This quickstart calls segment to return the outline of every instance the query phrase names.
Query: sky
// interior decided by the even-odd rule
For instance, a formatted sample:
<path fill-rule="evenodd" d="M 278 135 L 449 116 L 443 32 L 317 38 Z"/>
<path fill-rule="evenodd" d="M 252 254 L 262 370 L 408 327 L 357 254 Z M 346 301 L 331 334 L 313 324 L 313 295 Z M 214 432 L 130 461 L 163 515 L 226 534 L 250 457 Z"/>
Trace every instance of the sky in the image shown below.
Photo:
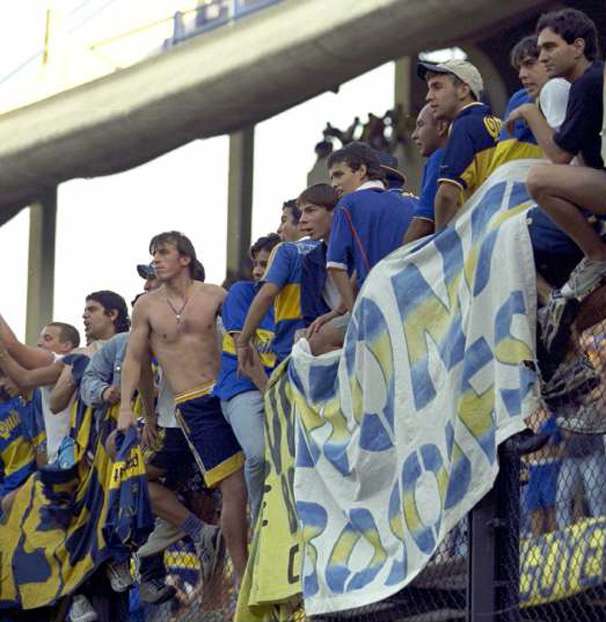
<path fill-rule="evenodd" d="M 178 229 L 191 238 L 206 269 L 208 282 L 220 283 L 225 275 L 228 161 L 229 138 L 222 136 L 194 142 L 135 169 L 113 176 L 84 180 L 73 180 L 59 185 L 56 249 L 54 320 L 72 323 L 82 332 L 81 315 L 86 294 L 101 289 L 111 289 L 121 294 L 129 302 L 141 290 L 142 282 L 136 273 L 135 264 L 149 262 L 148 240 L 159 231 Z M 365 120 L 369 111 L 382 116 L 394 103 L 394 63 L 389 63 L 341 86 L 338 93 L 326 93 L 257 125 L 255 140 L 252 240 L 277 228 L 282 201 L 297 196 L 306 186 L 307 175 L 315 161 L 314 145 L 321 140 L 326 121 L 345 130 L 356 115 Z M 0 15 L 0 100 L 10 101 L 34 84 L 41 60 L 35 60 L 8 80 L 1 79 L 43 46 L 46 7 L 42 0 L 20 0 L 16 2 L 1 2 Z M 10 294 L 0 301 L 0 311 L 20 338 L 24 338 L 25 326 L 29 213 L 25 210 L 0 229 L 0 253 L 4 290 Z M 83 3 L 88 11 L 106 4 L 99 39 L 108 36 L 107 25 L 114 20 L 120 33 L 137 24 L 131 17 L 122 15 L 124 6 L 143 6 L 140 0 L 118 3 L 105 0 L 61 0 L 57 3 L 65 16 Z M 88 24 L 87 42 L 94 40 L 95 30 Z M 141 48 L 142 58 L 151 45 L 148 40 Z M 188 3 L 159 0 L 164 6 Z M 137 55 L 130 48 L 129 59 Z"/>

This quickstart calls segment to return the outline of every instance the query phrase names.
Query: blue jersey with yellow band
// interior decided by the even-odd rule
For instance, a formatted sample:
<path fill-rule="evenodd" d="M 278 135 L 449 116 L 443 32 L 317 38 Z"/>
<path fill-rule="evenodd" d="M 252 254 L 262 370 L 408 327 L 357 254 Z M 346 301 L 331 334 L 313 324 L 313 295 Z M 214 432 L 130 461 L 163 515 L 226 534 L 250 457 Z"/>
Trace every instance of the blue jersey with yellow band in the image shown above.
<path fill-rule="evenodd" d="M 521 142 L 536 144 L 536 140 L 527 123 L 522 119 L 518 119 L 514 124 L 514 128 L 511 134 L 505 125 L 503 125 L 499 134 L 498 141 L 500 142 L 511 139 L 515 139 Z M 525 104 L 535 102 L 528 93 L 526 89 L 522 88 L 514 93 L 508 102 L 505 113 L 505 119 L 507 119 L 512 111 Z"/>
<path fill-rule="evenodd" d="M 36 470 L 36 454 L 28 423 L 32 416 L 32 407 L 31 402 L 26 402 L 17 397 L 0 404 L 0 498 L 13 491 L 23 484 L 28 477 Z"/>
<path fill-rule="evenodd" d="M 520 119 L 515 122 L 514 128 L 511 134 L 505 126 L 502 127 L 495 150 L 489 174 L 505 163 L 513 160 L 543 157 L 543 151 L 538 145 L 536 140 L 527 123 Z M 533 100 L 525 89 L 519 89 L 510 99 L 507 106 L 505 114 L 506 119 L 512 111 L 524 104 L 529 103 L 533 103 Z"/>
<path fill-rule="evenodd" d="M 294 340 L 294 335 L 297 330 L 305 327 L 301 298 L 303 271 L 303 259 L 305 255 L 313 250 L 318 246 L 319 242 L 311 240 L 301 240 L 295 243 L 289 242 L 281 243 L 274 248 L 270 256 L 264 278 L 264 282 L 271 283 L 281 288 L 274 301 L 275 334 L 273 344 L 273 350 L 277 356 L 279 362 L 286 358 L 291 352 Z"/>
<path fill-rule="evenodd" d="M 455 184 L 462 190 L 463 201 L 469 198 L 487 177 L 490 172 L 496 144 L 502 125 L 501 120 L 492 115 L 488 106 L 479 102 L 475 102 L 463 108 L 451 124 L 448 141 L 440 167 L 440 173 L 438 183 L 446 182 Z"/>
<path fill-rule="evenodd" d="M 219 375 L 213 392 L 220 400 L 227 400 L 241 393 L 258 389 L 247 376 L 239 376 L 237 372 L 237 354 L 233 334 L 242 331 L 247 313 L 258 290 L 258 285 L 251 281 L 242 281 L 232 285 L 222 306 L 221 315 L 225 332 L 222 339 L 222 347 L 220 369 Z M 274 314 L 272 308 L 263 318 L 255 333 L 253 340 L 253 346 L 258 353 L 268 375 L 271 374 L 276 362 L 276 357 L 272 350 L 272 342 L 274 338 Z"/>
<path fill-rule="evenodd" d="M 552 257 L 558 257 L 562 259 L 565 257 L 576 258 L 580 251 L 574 243 L 550 218 L 547 213 L 537 207 L 533 207 L 527 213 L 528 228 L 537 268 L 545 274 L 543 268 L 553 262 Z M 520 119 L 515 122 L 512 134 L 503 125 L 495 152 L 491 169 L 491 173 L 504 163 L 518 159 L 539 159 L 543 157 L 543 153 L 528 125 L 524 120 Z M 534 101 L 525 89 L 520 89 L 509 100 L 505 115 L 506 119 L 513 110 L 520 106 Z"/>

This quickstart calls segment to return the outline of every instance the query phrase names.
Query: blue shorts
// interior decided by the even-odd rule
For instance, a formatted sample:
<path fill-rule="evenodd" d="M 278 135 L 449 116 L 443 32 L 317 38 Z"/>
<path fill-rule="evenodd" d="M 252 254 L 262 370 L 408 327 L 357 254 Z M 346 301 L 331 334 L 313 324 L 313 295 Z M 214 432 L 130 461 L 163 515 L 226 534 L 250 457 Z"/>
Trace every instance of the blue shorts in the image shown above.
<path fill-rule="evenodd" d="M 537 271 L 554 287 L 561 287 L 568 279 L 572 271 L 582 258 L 583 254 L 571 238 L 554 223 L 544 211 L 537 207 L 529 210 L 527 217 L 529 222 L 528 227 Z"/>
<path fill-rule="evenodd" d="M 529 471 L 529 479 L 526 494 L 526 498 L 527 510 L 531 512 L 543 509 L 547 509 L 555 506 L 556 498 L 557 480 L 561 462 L 559 461 L 555 461 L 545 464 L 535 465 L 531 465 Z"/>
<path fill-rule="evenodd" d="M 214 385 L 207 385 L 175 396 L 176 410 L 176 417 L 199 467 L 209 488 L 213 487 L 234 473 L 243 468 L 245 460 L 244 455 L 231 427 L 224 417 L 221 408 L 220 401 L 217 396 L 210 394 Z"/>
<path fill-rule="evenodd" d="M 194 475 L 196 467 L 195 459 L 191 451 L 183 432 L 180 428 L 170 428 L 158 427 L 159 437 L 158 443 L 146 456 L 146 463 L 165 472 L 165 477 L 171 482 L 178 483 L 189 479 Z"/>

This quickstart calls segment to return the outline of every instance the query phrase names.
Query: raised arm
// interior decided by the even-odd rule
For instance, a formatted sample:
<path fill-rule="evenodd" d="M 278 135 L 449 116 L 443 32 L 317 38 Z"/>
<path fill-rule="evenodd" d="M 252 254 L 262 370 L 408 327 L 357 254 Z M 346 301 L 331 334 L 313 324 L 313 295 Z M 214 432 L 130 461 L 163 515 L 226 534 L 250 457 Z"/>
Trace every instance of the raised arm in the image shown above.
<path fill-rule="evenodd" d="M 2 342 L 0 342 L 0 369 L 12 380 L 23 389 L 25 390 L 43 386 L 53 385 L 58 379 L 63 369 L 64 365 L 61 361 L 53 362 L 52 358 L 46 366 L 34 369 L 27 369 L 21 366 L 11 355 Z"/>
<path fill-rule="evenodd" d="M 124 430 L 135 424 L 136 420 L 132 409 L 132 401 L 136 390 L 140 382 L 142 365 L 147 359 L 147 354 L 149 350 L 149 344 L 150 328 L 147 313 L 146 297 L 144 296 L 138 301 L 133 311 L 131 332 L 128 341 L 126 355 L 123 362 L 121 378 L 121 394 L 120 409 L 117 426 L 119 430 Z"/>
<path fill-rule="evenodd" d="M 34 347 L 23 344 L 19 341 L 10 327 L 0 313 L 0 342 L 2 342 L 8 352 L 18 364 L 27 369 L 31 369 L 48 366 L 54 361 L 53 355 L 48 351 L 38 347 Z"/>

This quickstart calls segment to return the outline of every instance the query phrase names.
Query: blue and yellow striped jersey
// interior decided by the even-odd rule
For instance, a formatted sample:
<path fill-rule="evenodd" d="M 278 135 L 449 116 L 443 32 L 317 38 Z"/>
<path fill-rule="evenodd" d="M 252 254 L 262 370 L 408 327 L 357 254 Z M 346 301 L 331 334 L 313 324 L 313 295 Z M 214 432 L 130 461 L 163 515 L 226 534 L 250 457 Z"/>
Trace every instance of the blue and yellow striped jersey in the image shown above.
<path fill-rule="evenodd" d="M 237 354 L 233 334 L 241 331 L 244 325 L 247 313 L 258 289 L 258 285 L 251 281 L 241 281 L 232 285 L 222 306 L 221 315 L 225 332 L 222 339 L 222 346 L 220 372 L 213 393 L 222 400 L 227 400 L 243 392 L 258 389 L 247 376 L 238 376 L 237 371 Z M 261 322 L 254 335 L 253 344 L 269 376 L 275 365 L 276 357 L 272 349 L 272 344 L 274 336 L 274 309 L 270 309 Z"/>
<path fill-rule="evenodd" d="M 440 168 L 438 183 L 446 182 L 456 184 L 461 190 L 463 202 L 470 197 L 487 177 L 491 167 L 497 141 L 502 125 L 501 120 L 492 115 L 488 106 L 478 101 L 468 105 L 461 110 L 451 125 L 448 140 Z"/>
<path fill-rule="evenodd" d="M 32 417 L 32 411 L 31 402 L 25 402 L 20 398 L 14 398 L 0 405 L 0 498 L 21 486 L 30 475 L 36 470 L 35 449 L 27 425 L 28 420 Z"/>
<path fill-rule="evenodd" d="M 503 125 L 497 143 L 489 173 L 490 174 L 500 166 L 505 163 L 514 160 L 532 158 L 543 158 L 543 153 L 529 127 L 523 120 L 518 120 L 515 124 L 513 133 L 510 134 Z M 511 112 L 520 106 L 527 103 L 532 103 L 533 99 L 527 93 L 526 89 L 519 89 L 510 99 L 507 106 L 505 114 L 506 119 Z"/>
<path fill-rule="evenodd" d="M 301 302 L 301 286 L 303 274 L 303 257 L 318 246 L 319 242 L 311 240 L 302 240 L 296 243 L 285 242 L 278 245 L 274 248 L 268 262 L 268 266 L 265 273 L 264 282 L 276 284 L 280 290 L 274 301 L 275 334 L 273 344 L 273 350 L 277 356 L 279 362 L 289 355 L 293 345 L 295 331 L 305 326 Z"/>

